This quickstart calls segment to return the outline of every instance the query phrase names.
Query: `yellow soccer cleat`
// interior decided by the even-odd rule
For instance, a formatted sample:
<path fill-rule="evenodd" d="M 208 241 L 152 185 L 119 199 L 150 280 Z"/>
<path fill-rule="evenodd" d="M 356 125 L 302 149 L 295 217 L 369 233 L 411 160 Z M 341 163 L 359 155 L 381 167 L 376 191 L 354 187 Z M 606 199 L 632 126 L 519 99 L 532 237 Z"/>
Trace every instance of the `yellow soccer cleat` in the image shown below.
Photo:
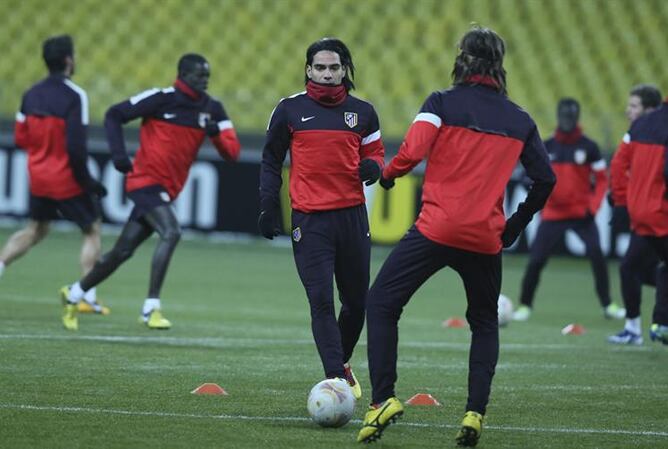
<path fill-rule="evenodd" d="M 77 305 L 69 302 L 69 286 L 65 286 L 60 289 L 59 293 L 61 301 L 63 305 L 63 309 L 62 322 L 66 330 L 77 331 L 78 329 Z"/>
<path fill-rule="evenodd" d="M 362 397 L 362 392 L 361 387 L 356 377 L 349 364 L 345 362 L 344 367 L 345 375 L 345 379 L 351 388 L 355 399 L 358 400 Z"/>
<path fill-rule="evenodd" d="M 97 301 L 91 304 L 85 300 L 81 300 L 78 304 L 78 312 L 81 313 L 93 314 L 108 315 L 110 314 L 110 308 L 103 305 L 101 302 Z"/>
<path fill-rule="evenodd" d="M 363 422 L 363 426 L 358 435 L 357 442 L 370 443 L 380 439 L 385 428 L 390 424 L 395 422 L 404 412 L 403 406 L 399 400 L 394 396 L 385 401 L 378 407 L 370 406 L 366 414 Z"/>
<path fill-rule="evenodd" d="M 455 438 L 458 446 L 472 447 L 476 446 L 480 437 L 482 431 L 483 415 L 473 411 L 467 411 L 464 416 L 460 429 Z"/>
<path fill-rule="evenodd" d="M 150 312 L 148 319 L 144 321 L 144 322 L 149 329 L 166 330 L 171 328 L 171 322 L 165 318 L 162 314 L 160 309 L 155 309 Z"/>

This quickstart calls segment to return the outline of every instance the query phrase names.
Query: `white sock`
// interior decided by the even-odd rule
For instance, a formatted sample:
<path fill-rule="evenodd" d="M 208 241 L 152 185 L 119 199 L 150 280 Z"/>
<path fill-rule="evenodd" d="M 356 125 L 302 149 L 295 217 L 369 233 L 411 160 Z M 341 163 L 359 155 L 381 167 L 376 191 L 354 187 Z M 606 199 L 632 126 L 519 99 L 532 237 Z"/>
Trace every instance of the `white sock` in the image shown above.
<path fill-rule="evenodd" d="M 85 293 L 82 289 L 79 282 L 76 282 L 70 286 L 69 296 L 68 300 L 72 303 L 77 303 L 83 298 Z"/>
<path fill-rule="evenodd" d="M 641 327 L 641 319 L 639 315 L 638 317 L 631 319 L 626 319 L 625 324 L 625 329 L 637 335 L 641 335 L 642 332 Z"/>
<path fill-rule="evenodd" d="M 0 261 L 0 277 L 1 277 L 5 269 L 5 263 L 2 261 Z"/>
<path fill-rule="evenodd" d="M 96 287 L 93 287 L 84 293 L 83 299 L 90 304 L 94 304 L 96 301 Z"/>
<path fill-rule="evenodd" d="M 161 303 L 159 298 L 147 298 L 144 303 L 142 311 L 142 314 L 146 317 L 155 309 L 160 309 L 161 307 Z"/>

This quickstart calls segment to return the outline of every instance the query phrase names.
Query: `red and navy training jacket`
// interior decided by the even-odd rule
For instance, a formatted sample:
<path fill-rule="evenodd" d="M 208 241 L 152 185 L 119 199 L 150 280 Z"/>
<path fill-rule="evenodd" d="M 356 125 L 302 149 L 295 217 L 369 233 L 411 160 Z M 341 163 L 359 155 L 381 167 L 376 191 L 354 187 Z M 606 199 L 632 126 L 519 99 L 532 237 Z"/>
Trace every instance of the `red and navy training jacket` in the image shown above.
<path fill-rule="evenodd" d="M 423 187 L 422 207 L 415 225 L 425 237 L 438 243 L 478 253 L 497 254 L 502 248 L 501 236 L 505 226 L 503 206 L 506 186 L 519 159 L 526 169 L 528 176 L 534 181 L 526 200 L 518 208 L 529 218 L 544 205 L 554 182 L 554 176 L 544 147 L 535 124 L 529 115 L 504 95 L 485 85 L 457 85 L 447 90 L 433 93 L 428 97 L 407 133 L 398 153 L 383 171 L 384 178 L 395 178 L 405 174 L 426 157 L 427 161 Z"/>
<path fill-rule="evenodd" d="M 628 185 L 629 172 L 631 160 L 630 157 L 630 138 L 627 132 L 615 152 L 611 161 L 610 168 L 610 189 L 612 200 L 615 206 L 627 206 L 626 196 Z"/>
<path fill-rule="evenodd" d="M 283 162 L 289 148 L 291 161 L 289 190 L 292 208 L 307 213 L 318 211 L 339 209 L 363 204 L 365 199 L 358 169 L 361 159 L 373 159 L 382 168 L 384 164 L 384 149 L 377 114 L 371 104 L 350 95 L 338 106 L 324 106 L 303 92 L 281 100 L 271 115 L 267 131 L 261 167 L 260 192 L 262 210 L 277 206 L 282 181 L 281 172 Z"/>
<path fill-rule="evenodd" d="M 112 106 L 106 113 L 105 126 L 112 157 L 116 160 L 127 158 L 122 129 L 123 124 L 140 117 L 142 118 L 139 147 L 133 162 L 133 170 L 126 176 L 126 190 L 131 191 L 152 185 L 160 185 L 166 190 L 172 199 L 176 198 L 183 187 L 191 166 L 206 135 L 204 127 L 208 120 L 216 122 L 220 131 L 211 141 L 222 157 L 229 161 L 237 161 L 240 151 L 240 145 L 232 123 L 227 115 L 221 102 L 205 94 L 197 94 L 182 83 L 177 82 L 176 86 L 163 89 L 154 88 L 135 95 L 128 100 Z"/>
<path fill-rule="evenodd" d="M 639 118 L 634 122 L 628 134 L 630 163 L 627 197 L 627 205 L 631 221 L 631 227 L 639 235 L 662 237 L 668 236 L 668 99 L 657 110 Z"/>
<path fill-rule="evenodd" d="M 550 221 L 585 218 L 588 214 L 595 215 L 600 207 L 607 188 L 606 164 L 596 143 L 582 134 L 579 139 L 572 143 L 561 142 L 554 137 L 547 140 L 545 144 L 557 179 L 557 183 L 542 212 L 542 219 Z"/>
<path fill-rule="evenodd" d="M 59 74 L 52 74 L 29 89 L 23 96 L 20 111 L 16 114 L 15 133 L 15 142 L 17 147 L 25 149 L 28 154 L 28 168 L 30 176 L 30 191 L 32 195 L 60 200 L 77 196 L 83 193 L 91 181 L 86 164 L 87 157 L 86 136 L 88 121 L 88 99 L 85 91 L 63 75 Z"/>

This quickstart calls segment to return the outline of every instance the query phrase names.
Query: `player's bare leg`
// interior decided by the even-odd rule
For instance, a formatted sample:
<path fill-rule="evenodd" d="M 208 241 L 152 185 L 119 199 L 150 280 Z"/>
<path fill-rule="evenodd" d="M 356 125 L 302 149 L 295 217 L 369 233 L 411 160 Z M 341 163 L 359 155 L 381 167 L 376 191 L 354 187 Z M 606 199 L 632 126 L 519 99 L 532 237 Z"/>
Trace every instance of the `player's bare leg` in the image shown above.
<path fill-rule="evenodd" d="M 6 266 L 10 265 L 15 260 L 27 253 L 29 249 L 40 241 L 48 234 L 49 228 L 49 221 L 42 222 L 31 220 L 26 227 L 12 234 L 8 240 L 0 253 L 0 276 Z"/>
<path fill-rule="evenodd" d="M 83 231 L 82 245 L 80 255 L 80 263 L 83 277 L 90 272 L 94 266 L 101 253 L 100 220 L 93 222 L 89 229 Z M 78 303 L 78 311 L 81 313 L 96 313 L 106 315 L 110 313 L 110 309 L 97 301 L 96 292 L 96 288 L 94 287 L 85 292 L 83 300 Z"/>

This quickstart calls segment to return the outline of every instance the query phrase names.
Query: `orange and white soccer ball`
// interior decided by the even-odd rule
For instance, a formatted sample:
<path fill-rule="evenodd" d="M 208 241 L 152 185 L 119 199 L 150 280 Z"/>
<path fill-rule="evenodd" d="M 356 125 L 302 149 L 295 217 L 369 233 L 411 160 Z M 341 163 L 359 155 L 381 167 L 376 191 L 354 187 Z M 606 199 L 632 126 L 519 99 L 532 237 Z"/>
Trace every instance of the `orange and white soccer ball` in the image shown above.
<path fill-rule="evenodd" d="M 345 380 L 338 378 L 324 380 L 315 385 L 311 390 L 307 402 L 307 409 L 313 421 L 323 427 L 340 427 L 344 425 L 352 418 L 355 405 L 355 401 L 352 390 Z"/>

